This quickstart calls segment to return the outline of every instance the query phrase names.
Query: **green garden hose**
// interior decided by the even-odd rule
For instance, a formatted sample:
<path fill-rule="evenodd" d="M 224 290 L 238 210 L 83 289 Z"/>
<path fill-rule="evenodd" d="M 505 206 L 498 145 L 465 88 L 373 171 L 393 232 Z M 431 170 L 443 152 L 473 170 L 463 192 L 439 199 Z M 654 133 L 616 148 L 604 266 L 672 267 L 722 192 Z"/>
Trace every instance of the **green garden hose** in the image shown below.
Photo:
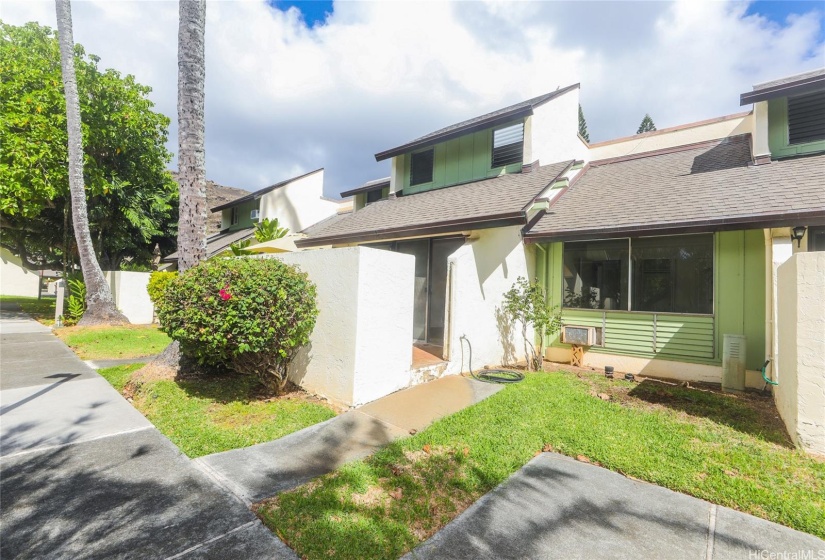
<path fill-rule="evenodd" d="M 461 335 L 460 340 L 466 340 L 468 345 L 469 353 L 468 367 L 471 375 L 474 379 L 483 382 L 504 384 L 521 382 L 524 378 L 523 373 L 511 370 L 497 369 L 486 369 L 481 371 L 477 374 L 473 372 L 471 365 L 472 355 L 472 347 L 470 342 L 465 335 Z M 463 368 L 463 343 L 461 343 L 461 351 L 462 359 L 461 363 Z"/>
<path fill-rule="evenodd" d="M 767 367 L 770 362 L 770 360 L 766 360 L 763 365 L 761 369 L 762 378 L 766 383 L 766 388 L 768 384 L 775 386 L 779 385 L 779 382 L 776 382 L 772 380 L 767 377 L 765 372 Z"/>

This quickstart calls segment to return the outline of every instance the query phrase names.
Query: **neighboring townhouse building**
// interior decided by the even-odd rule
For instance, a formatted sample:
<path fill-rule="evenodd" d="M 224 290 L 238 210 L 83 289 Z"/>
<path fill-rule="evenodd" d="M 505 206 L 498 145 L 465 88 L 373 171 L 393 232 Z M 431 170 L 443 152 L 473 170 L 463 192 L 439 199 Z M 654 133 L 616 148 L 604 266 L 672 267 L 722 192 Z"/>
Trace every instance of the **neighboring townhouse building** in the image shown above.
<path fill-rule="evenodd" d="M 723 374 L 724 335 L 743 335 L 748 386 L 764 387 L 760 368 L 770 359 L 765 375 L 772 379 L 776 360 L 776 267 L 794 252 L 821 249 L 825 223 L 825 132 L 823 70 L 758 86 L 741 101 L 757 104 L 752 111 L 591 145 L 577 137 L 578 84 L 440 130 L 376 155 L 377 160 L 391 159 L 391 176 L 342 193 L 354 197 L 354 214 L 314 228 L 298 247 L 364 245 L 416 255 L 414 341 L 445 362 L 444 373 L 467 371 L 467 356 L 461 357 L 461 335 L 471 340 L 475 368 L 524 358 L 518 334 L 508 330 L 499 313 L 505 292 L 519 276 L 538 278 L 568 325 L 592 327 L 599 340 L 584 349 L 583 365 L 660 377 L 720 383 Z M 569 363 L 573 348 L 556 337 L 547 353 L 547 358 Z M 799 242 L 791 240 L 794 228 L 803 234 Z"/>
<path fill-rule="evenodd" d="M 489 364 L 511 363 L 524 358 L 521 336 L 500 315 L 504 294 L 519 277 L 533 276 L 532 252 L 523 245 L 521 231 L 536 214 L 535 200 L 554 196 L 566 183 L 566 174 L 582 168 L 588 145 L 578 136 L 579 84 L 573 85 L 442 129 L 376 155 L 378 161 L 391 160 L 391 175 L 340 194 L 354 197 L 354 212 L 350 216 L 313 227 L 307 238 L 297 241 L 298 248 L 364 245 L 416 256 L 413 329 L 416 348 L 425 352 L 424 358 L 441 362 L 440 373 L 456 373 L 467 370 L 470 347 L 460 340 L 464 335 L 472 346 L 473 368 Z M 414 352 L 414 363 L 423 355 Z"/>
<path fill-rule="evenodd" d="M 223 253 L 233 244 L 254 238 L 255 225 L 262 219 L 279 219 L 279 226 L 288 228 L 290 240 L 302 237 L 301 232 L 313 225 L 351 210 L 350 201 L 338 201 L 327 198 L 323 195 L 324 169 L 322 168 L 274 184 L 212 208 L 211 213 L 221 212 L 221 224 L 220 231 L 207 237 L 207 258 Z M 176 252 L 164 257 L 163 262 L 176 266 L 178 256 Z"/>

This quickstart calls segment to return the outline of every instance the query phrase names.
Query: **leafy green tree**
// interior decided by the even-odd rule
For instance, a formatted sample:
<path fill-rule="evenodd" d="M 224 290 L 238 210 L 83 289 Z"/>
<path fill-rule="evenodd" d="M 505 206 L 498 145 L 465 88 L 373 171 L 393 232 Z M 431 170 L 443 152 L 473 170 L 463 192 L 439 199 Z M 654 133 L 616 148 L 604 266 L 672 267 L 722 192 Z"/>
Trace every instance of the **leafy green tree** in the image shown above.
<path fill-rule="evenodd" d="M 510 321 L 521 323 L 524 347 L 528 370 L 539 370 L 542 366 L 546 339 L 558 332 L 561 327 L 561 316 L 557 307 L 552 306 L 548 303 L 544 290 L 538 282 L 531 282 L 519 276 L 513 286 L 504 295 L 503 312 Z M 528 326 L 533 327 L 536 340 L 536 344 L 531 343 L 528 336 Z"/>
<path fill-rule="evenodd" d="M 148 95 L 151 89 L 116 71 L 98 69 L 98 57 L 86 54 L 82 46 L 74 45 L 74 62 L 80 103 L 83 143 L 83 180 L 87 199 L 89 227 L 96 257 L 103 269 L 117 269 L 122 262 L 151 263 L 153 245 L 158 242 L 165 253 L 175 249 L 177 214 L 177 187 L 166 168 L 172 156 L 165 147 L 170 119 L 154 110 Z M 32 268 L 69 268 L 79 257 L 72 232 L 73 222 L 69 193 L 66 107 L 61 75 L 59 43 L 52 29 L 32 23 L 17 27 L 0 22 L 0 219 L 3 234 L 0 244 L 19 256 Z"/>
<path fill-rule="evenodd" d="M 656 131 L 657 129 L 654 123 L 649 114 L 645 114 L 644 118 L 643 118 L 637 131 L 637 134 L 639 134 L 647 132 Z"/>
<path fill-rule="evenodd" d="M 578 133 L 585 141 L 589 143 L 590 139 L 589 134 L 587 128 L 587 124 L 583 112 L 581 105 L 579 103 L 578 112 Z"/>
<path fill-rule="evenodd" d="M 279 226 L 279 221 L 277 218 L 270 220 L 269 218 L 265 218 L 256 224 L 254 235 L 257 241 L 262 243 L 285 237 L 289 232 L 288 228 Z"/>

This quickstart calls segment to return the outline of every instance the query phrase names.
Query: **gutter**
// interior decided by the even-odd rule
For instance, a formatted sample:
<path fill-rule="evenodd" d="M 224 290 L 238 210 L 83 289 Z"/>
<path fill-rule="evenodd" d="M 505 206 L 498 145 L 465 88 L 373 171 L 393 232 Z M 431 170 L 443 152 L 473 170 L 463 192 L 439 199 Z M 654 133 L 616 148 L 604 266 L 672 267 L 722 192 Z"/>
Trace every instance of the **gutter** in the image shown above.
<path fill-rule="evenodd" d="M 825 225 L 825 210 L 793 213 L 788 213 L 707 220 L 654 225 L 629 225 L 605 228 L 582 230 L 566 230 L 552 233 L 526 232 L 524 236 L 526 243 L 603 239 L 614 236 L 627 236 L 632 234 L 636 236 L 653 235 L 667 235 L 748 229 L 757 229 L 783 227 L 790 227 L 803 222 L 807 225 L 814 226 Z"/>

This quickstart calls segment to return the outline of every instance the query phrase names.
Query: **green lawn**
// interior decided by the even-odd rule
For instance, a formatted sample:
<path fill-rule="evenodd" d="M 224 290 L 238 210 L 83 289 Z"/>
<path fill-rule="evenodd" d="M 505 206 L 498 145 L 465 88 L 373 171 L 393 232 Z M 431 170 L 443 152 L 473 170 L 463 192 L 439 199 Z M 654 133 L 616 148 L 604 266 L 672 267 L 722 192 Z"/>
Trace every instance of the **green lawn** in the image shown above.
<path fill-rule="evenodd" d="M 154 355 L 162 351 L 172 340 L 155 326 L 151 325 L 134 325 L 119 327 L 102 326 L 88 327 L 67 327 L 55 329 L 55 333 L 82 359 L 88 360 L 101 359 L 119 359 L 136 358 Z"/>
<path fill-rule="evenodd" d="M 15 303 L 20 305 L 21 309 L 43 324 L 50 325 L 54 324 L 55 309 L 56 299 L 52 297 L 39 299 L 34 297 L 8 296 L 0 296 L 0 302 L 7 303 Z"/>
<path fill-rule="evenodd" d="M 214 376 L 180 381 L 164 380 L 152 380 L 128 385 L 129 377 L 141 364 L 103 369 L 99 371 L 116 389 L 129 395 L 134 406 L 187 455 L 192 458 L 273 440 L 333 417 L 335 413 L 329 406 L 299 390 L 278 398 L 268 398 L 261 390 L 261 386 L 253 377 L 236 375 Z"/>
<path fill-rule="evenodd" d="M 304 486 L 257 505 L 256 510 L 265 523 L 304 558 L 397 558 L 437 531 L 467 507 L 503 481 L 542 450 L 552 450 L 644 480 L 774 521 L 825 538 L 825 463 L 808 457 L 791 446 L 769 398 L 756 395 L 734 396 L 647 381 L 640 384 L 606 380 L 596 373 L 532 373 L 521 383 L 512 385 L 477 405 L 443 419 L 413 437 L 398 441 L 364 461 L 355 462 Z"/>

